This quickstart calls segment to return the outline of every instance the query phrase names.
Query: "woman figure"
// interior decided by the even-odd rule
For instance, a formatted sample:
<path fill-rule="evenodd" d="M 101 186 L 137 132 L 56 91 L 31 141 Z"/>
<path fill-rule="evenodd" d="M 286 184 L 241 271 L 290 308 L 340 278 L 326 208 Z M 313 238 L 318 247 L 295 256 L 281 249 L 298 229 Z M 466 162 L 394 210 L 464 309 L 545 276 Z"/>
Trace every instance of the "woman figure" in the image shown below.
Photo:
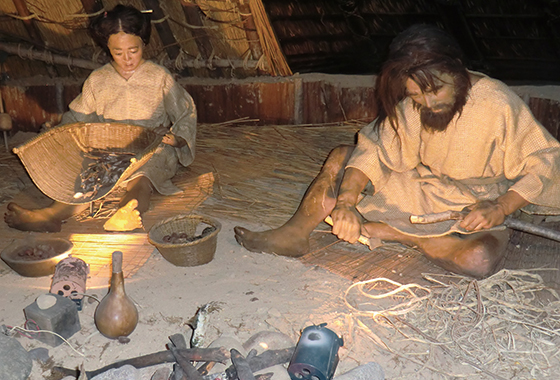
<path fill-rule="evenodd" d="M 151 128 L 164 138 L 149 161 L 130 176 L 126 183 L 127 191 L 120 203 L 118 211 L 105 223 L 104 228 L 109 231 L 130 231 L 142 227 L 141 214 L 148 210 L 153 188 L 165 196 L 182 192 L 169 181 L 175 175 L 179 164 L 187 166 L 193 161 L 195 153 L 196 115 L 195 105 L 191 97 L 180 85 L 176 83 L 167 69 L 143 58 L 143 49 L 150 39 L 151 27 L 149 16 L 130 6 L 117 5 L 113 10 L 103 13 L 92 20 L 89 29 L 93 40 L 113 58 L 111 62 L 92 72 L 83 85 L 82 93 L 68 105 L 70 110 L 63 115 L 61 125 L 79 122 L 119 122 Z M 28 210 L 10 202 L 4 221 L 11 227 L 25 231 L 60 232 L 62 221 L 85 209 L 88 205 L 69 205 L 55 201 L 47 208 Z"/>

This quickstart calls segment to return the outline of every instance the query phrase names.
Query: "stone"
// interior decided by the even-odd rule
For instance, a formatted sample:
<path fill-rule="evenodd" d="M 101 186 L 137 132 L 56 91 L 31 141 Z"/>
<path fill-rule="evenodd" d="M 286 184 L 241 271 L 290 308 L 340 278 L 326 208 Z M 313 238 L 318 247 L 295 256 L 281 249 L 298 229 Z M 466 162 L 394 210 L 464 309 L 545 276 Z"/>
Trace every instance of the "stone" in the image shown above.
<path fill-rule="evenodd" d="M 32 360 L 29 354 L 15 338 L 9 337 L 3 334 L 0 334 L 0 372 L 2 380 L 25 380 L 30 376 L 32 369 Z"/>
<path fill-rule="evenodd" d="M 384 372 L 381 366 L 377 363 L 373 362 L 370 362 L 363 365 L 357 367 L 343 374 L 334 377 L 334 380 L 385 380 Z"/>
<path fill-rule="evenodd" d="M 40 347 L 29 350 L 29 354 L 31 359 L 42 363 L 47 363 L 47 362 L 50 358 L 49 351 L 47 348 L 41 347 Z"/>
<path fill-rule="evenodd" d="M 134 367 L 130 365 L 124 365 L 124 366 L 114 369 L 109 370 L 94 377 L 90 380 L 141 380 L 142 377 L 139 370 Z"/>
<path fill-rule="evenodd" d="M 75 303 L 68 298 L 54 294 L 48 295 L 56 300 L 53 305 L 45 309 L 41 309 L 36 301 L 23 310 L 27 320 L 33 320 L 39 330 L 45 330 L 53 332 L 61 336 L 65 339 L 69 338 L 75 333 L 81 329 L 77 308 Z M 42 333 L 37 336 L 37 340 L 55 347 L 63 343 L 63 339 L 56 335 L 48 333 Z"/>

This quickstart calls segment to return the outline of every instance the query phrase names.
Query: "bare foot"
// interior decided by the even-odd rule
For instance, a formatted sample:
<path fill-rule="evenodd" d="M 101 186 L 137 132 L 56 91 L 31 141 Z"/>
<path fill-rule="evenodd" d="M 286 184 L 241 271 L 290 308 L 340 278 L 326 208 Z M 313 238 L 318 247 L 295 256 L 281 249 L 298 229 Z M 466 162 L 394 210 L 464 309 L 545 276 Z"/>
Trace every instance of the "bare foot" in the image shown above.
<path fill-rule="evenodd" d="M 8 226 L 22 231 L 47 232 L 60 232 L 61 230 L 62 220 L 53 217 L 51 213 L 45 209 L 29 210 L 21 207 L 14 203 L 9 203 L 7 207 L 7 211 L 4 216 L 4 219 Z"/>
<path fill-rule="evenodd" d="M 283 256 L 296 257 L 304 256 L 309 250 L 309 241 L 308 237 L 302 237 L 283 228 L 276 229 L 260 232 L 253 232 L 237 225 L 234 229 L 236 241 L 248 250 L 255 252 L 262 252 L 275 254 Z"/>
<path fill-rule="evenodd" d="M 104 225 L 104 229 L 107 231 L 115 231 L 120 232 L 131 231 L 143 227 L 142 220 L 140 213 L 137 209 L 138 205 L 138 201 L 135 199 L 131 199 L 126 205 L 119 209 L 117 211 Z"/>

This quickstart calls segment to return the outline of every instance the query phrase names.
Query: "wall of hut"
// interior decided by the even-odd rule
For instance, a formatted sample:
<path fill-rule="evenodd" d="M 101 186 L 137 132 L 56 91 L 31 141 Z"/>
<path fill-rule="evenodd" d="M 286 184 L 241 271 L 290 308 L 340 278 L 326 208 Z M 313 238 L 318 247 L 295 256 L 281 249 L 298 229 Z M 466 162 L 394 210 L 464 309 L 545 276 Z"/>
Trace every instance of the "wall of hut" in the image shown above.
<path fill-rule="evenodd" d="M 242 119 L 247 123 L 262 125 L 322 124 L 349 121 L 371 121 L 374 117 L 372 110 L 374 75 L 356 76 L 317 74 L 305 74 L 279 78 L 261 77 L 239 79 L 179 78 L 178 82 L 191 94 L 197 107 L 198 121 L 202 123 L 219 123 Z M 62 114 L 68 109 L 68 105 L 81 91 L 82 81 L 69 79 L 61 80 L 50 80 L 46 78 L 33 78 L 28 80 L 8 81 L 0 90 L 6 112 L 10 114 L 14 125 L 14 131 L 39 131 L 44 123 L 48 122 L 55 125 L 59 122 Z"/>
<path fill-rule="evenodd" d="M 370 0 L 355 1 L 329 0 L 0 0 L 0 90 L 2 110 L 12 116 L 14 127 L 12 134 L 18 131 L 39 131 L 44 123 L 57 124 L 71 101 L 80 93 L 83 82 L 92 70 L 107 62 L 108 58 L 93 43 L 86 30 L 89 18 L 122 2 L 150 12 L 152 23 L 152 39 L 145 51 L 146 57 L 167 67 L 194 98 L 200 123 L 221 123 L 236 120 L 258 124 L 318 124 L 373 120 L 372 102 L 375 75 L 393 37 L 409 25 L 421 22 L 439 25 L 454 34 L 468 55 L 470 67 L 504 80 L 560 81 L 560 6 L 557 0 L 512 0 L 505 2 L 498 0 L 400 0 L 396 1 Z M 558 99 L 553 96 L 530 95 L 524 97 L 536 114 L 558 135 Z"/>

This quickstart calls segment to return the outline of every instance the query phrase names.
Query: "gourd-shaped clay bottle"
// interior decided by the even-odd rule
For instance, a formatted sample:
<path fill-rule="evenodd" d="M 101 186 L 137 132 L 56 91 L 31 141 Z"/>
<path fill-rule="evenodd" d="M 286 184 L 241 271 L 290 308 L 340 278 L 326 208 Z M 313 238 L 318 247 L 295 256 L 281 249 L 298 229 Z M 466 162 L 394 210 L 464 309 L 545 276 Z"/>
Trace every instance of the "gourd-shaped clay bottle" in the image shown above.
<path fill-rule="evenodd" d="M 125 337 L 132 333 L 136 326 L 138 321 L 138 311 L 131 299 L 126 295 L 124 287 L 124 278 L 122 270 L 122 252 L 116 250 L 112 255 L 112 274 L 110 288 L 108 293 L 101 301 L 95 310 L 94 319 L 96 326 L 101 333 L 108 338 L 114 339 L 122 336 Z"/>

